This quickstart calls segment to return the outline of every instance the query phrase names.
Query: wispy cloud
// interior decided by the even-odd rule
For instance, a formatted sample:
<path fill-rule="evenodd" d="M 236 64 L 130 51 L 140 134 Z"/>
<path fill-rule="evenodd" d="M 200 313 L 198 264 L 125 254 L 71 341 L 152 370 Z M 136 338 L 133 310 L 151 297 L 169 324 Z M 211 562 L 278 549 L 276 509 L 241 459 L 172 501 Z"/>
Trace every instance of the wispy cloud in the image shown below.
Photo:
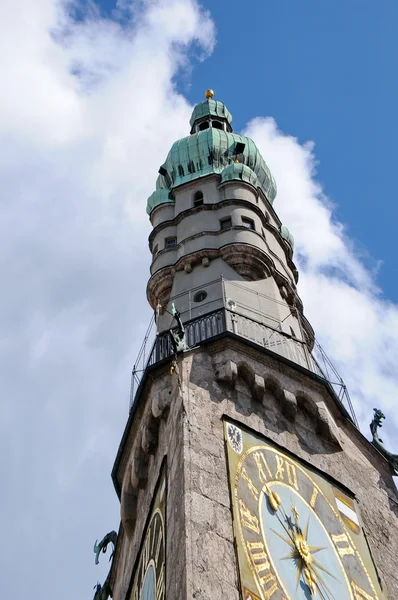
<path fill-rule="evenodd" d="M 0 449 L 2 456 L 2 515 L 8 515 L 2 529 L 8 543 L 2 545 L 3 594 L 10 597 L 69 598 L 72 584 L 74 597 L 87 599 L 97 578 L 104 579 L 108 565 L 94 567 L 91 550 L 94 540 L 119 524 L 119 510 L 109 475 L 128 409 L 129 373 L 150 316 L 145 296 L 150 256 L 146 250 L 149 225 L 145 211 L 146 198 L 153 190 L 157 170 L 174 140 L 187 134 L 191 106 L 175 88 L 174 79 L 181 68 L 189 70 L 192 53 L 200 60 L 212 52 L 216 37 L 211 17 L 193 0 L 121 2 L 115 20 L 105 19 L 94 9 L 81 20 L 74 19 L 71 3 L 52 0 L 17 0 L 0 5 L 0 72 L 3 92 L 0 96 L 0 176 L 1 180 L 0 256 L 3 284 L 0 299 L 0 386 L 2 405 L 0 420 Z M 256 119 L 248 125 L 249 135 L 256 139 L 278 182 L 279 194 L 274 206 L 294 235 L 301 269 L 300 292 L 318 336 L 346 379 L 362 422 L 367 423 L 374 403 L 391 410 L 397 385 L 397 307 L 382 299 L 372 274 L 361 264 L 341 225 L 333 221 L 332 209 L 316 181 L 314 148 L 281 133 L 271 119 Z"/>
<path fill-rule="evenodd" d="M 186 135 L 191 108 L 185 98 L 177 93 L 173 81 L 180 68 L 188 68 L 192 51 L 201 59 L 212 50 L 215 38 L 213 22 L 194 0 L 175 0 L 126 4 L 122 20 L 103 19 L 95 9 L 77 22 L 67 2 L 19 0 L 1 5 L 0 68 L 2 91 L 0 98 L 0 176 L 1 180 L 0 255 L 3 282 L 0 304 L 1 399 L 0 448 L 3 458 L 2 481 L 2 515 L 7 515 L 5 535 L 10 542 L 2 548 L 3 592 L 12 597 L 68 598 L 72 581 L 76 598 L 89 598 L 97 578 L 104 580 L 108 564 L 95 568 L 91 551 L 94 540 L 119 524 L 118 502 L 109 476 L 127 415 L 130 370 L 151 313 L 144 296 L 151 255 L 146 251 L 149 224 L 145 209 L 146 199 L 154 188 L 157 171 L 175 137 Z"/>

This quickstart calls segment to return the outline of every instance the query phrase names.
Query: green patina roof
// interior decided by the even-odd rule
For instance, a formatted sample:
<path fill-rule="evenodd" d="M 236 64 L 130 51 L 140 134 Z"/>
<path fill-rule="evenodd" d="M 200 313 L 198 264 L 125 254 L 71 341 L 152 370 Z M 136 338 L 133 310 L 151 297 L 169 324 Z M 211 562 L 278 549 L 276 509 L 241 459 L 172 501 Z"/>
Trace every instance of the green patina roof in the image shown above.
<path fill-rule="evenodd" d="M 253 170 L 245 164 L 233 162 L 229 165 L 223 169 L 222 173 L 221 182 L 223 183 L 227 181 L 234 180 L 238 179 L 249 183 L 255 187 L 258 185 L 258 180 L 257 176 Z"/>
<path fill-rule="evenodd" d="M 209 99 L 195 106 L 190 119 L 190 123 L 191 127 L 192 127 L 196 120 L 204 117 L 209 115 L 224 118 L 231 124 L 232 120 L 232 116 L 226 107 L 223 102 L 213 100 Z"/>
<path fill-rule="evenodd" d="M 159 175 L 156 185 L 157 192 L 148 199 L 147 210 L 148 214 L 159 204 L 172 201 L 168 195 L 175 187 L 211 174 L 222 174 L 222 181 L 227 181 L 233 179 L 240 179 L 248 182 L 257 188 L 261 189 L 271 204 L 275 198 L 277 191 L 275 180 L 260 153 L 256 145 L 250 138 L 222 130 L 210 127 L 175 142 L 169 152 L 165 162 L 162 167 L 166 174 Z M 192 115 L 191 122 L 207 114 L 215 114 L 225 117 L 229 122 L 233 119 L 223 103 L 212 100 L 208 100 L 196 106 Z M 233 162 L 237 155 L 236 146 L 238 142 L 244 144 L 244 151 L 239 153 L 239 163 Z M 165 193 L 156 193 L 161 190 L 167 191 L 167 199 Z"/>
<path fill-rule="evenodd" d="M 280 231 L 282 238 L 286 240 L 288 242 L 292 249 L 294 249 L 294 238 L 290 232 L 289 231 L 287 227 L 282 225 L 280 229 Z"/>
<path fill-rule="evenodd" d="M 170 193 L 168 189 L 158 189 L 150 195 L 147 201 L 147 213 L 149 214 L 154 208 L 162 203 L 173 202 L 173 200 L 169 198 L 169 193 Z"/>

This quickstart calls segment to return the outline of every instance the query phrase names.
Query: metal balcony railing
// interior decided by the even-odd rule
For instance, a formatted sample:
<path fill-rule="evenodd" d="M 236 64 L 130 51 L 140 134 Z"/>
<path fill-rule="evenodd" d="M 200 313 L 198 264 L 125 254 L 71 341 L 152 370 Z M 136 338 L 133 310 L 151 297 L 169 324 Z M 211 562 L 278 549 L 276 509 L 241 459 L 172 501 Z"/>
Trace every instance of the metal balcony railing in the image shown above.
<path fill-rule="evenodd" d="M 319 344 L 315 342 L 313 353 L 309 351 L 306 343 L 286 333 L 240 314 L 226 308 L 222 308 L 211 313 L 196 318 L 184 323 L 187 346 L 192 348 L 228 332 L 249 341 L 306 369 L 328 382 L 338 401 L 346 410 L 354 423 L 358 425 L 348 391 L 343 381 Z M 150 367 L 172 357 L 174 352 L 170 334 L 168 331 L 156 336 L 156 326 L 153 318 L 152 320 L 132 372 L 130 403 L 130 409 L 134 402 L 135 396 L 145 370 Z"/>

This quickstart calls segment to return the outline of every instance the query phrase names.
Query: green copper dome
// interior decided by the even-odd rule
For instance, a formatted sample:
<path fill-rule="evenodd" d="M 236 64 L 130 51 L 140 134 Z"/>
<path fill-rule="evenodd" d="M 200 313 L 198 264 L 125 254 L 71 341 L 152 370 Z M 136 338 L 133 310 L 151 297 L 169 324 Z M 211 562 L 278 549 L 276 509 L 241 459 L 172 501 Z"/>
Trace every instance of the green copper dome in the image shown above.
<path fill-rule="evenodd" d="M 231 126 L 225 123 L 224 129 L 216 128 L 210 120 L 209 126 L 175 142 L 171 148 L 165 162 L 160 168 L 155 190 L 164 190 L 168 193 L 153 193 L 148 200 L 147 209 L 148 214 L 161 203 L 173 201 L 168 195 L 173 189 L 194 180 L 213 174 L 222 175 L 222 182 L 234 179 L 239 179 L 251 183 L 256 189 L 260 189 L 271 204 L 276 196 L 277 190 L 275 181 L 256 145 L 250 138 L 236 134 L 227 129 Z M 191 125 L 197 120 L 210 115 L 216 115 L 230 123 L 233 119 L 223 103 L 209 99 L 195 107 L 191 119 Z M 235 162 L 238 158 L 239 164 Z"/>
<path fill-rule="evenodd" d="M 294 239 L 292 235 L 289 231 L 287 227 L 282 225 L 280 229 L 280 231 L 282 238 L 288 242 L 292 249 L 294 249 Z"/>
<path fill-rule="evenodd" d="M 221 184 L 227 181 L 236 180 L 240 180 L 248 182 L 256 188 L 258 184 L 258 180 L 257 176 L 253 170 L 245 164 L 233 162 L 229 165 L 223 169 L 221 176 Z"/>
<path fill-rule="evenodd" d="M 150 196 L 147 201 L 147 213 L 150 214 L 155 207 L 161 204 L 174 201 L 169 197 L 170 192 L 166 189 L 159 189 L 154 192 Z"/>
<path fill-rule="evenodd" d="M 227 120 L 230 125 L 232 122 L 232 116 L 226 107 L 223 102 L 212 100 L 214 99 L 209 99 L 195 106 L 190 119 L 190 124 L 193 128 L 194 122 L 206 116 L 213 116 L 223 118 Z"/>

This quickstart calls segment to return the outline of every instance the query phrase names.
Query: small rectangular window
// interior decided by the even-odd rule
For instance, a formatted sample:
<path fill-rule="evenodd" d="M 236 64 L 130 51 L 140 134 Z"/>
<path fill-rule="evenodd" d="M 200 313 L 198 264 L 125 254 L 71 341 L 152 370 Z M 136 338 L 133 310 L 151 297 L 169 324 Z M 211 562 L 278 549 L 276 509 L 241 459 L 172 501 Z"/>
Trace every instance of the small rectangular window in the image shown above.
<path fill-rule="evenodd" d="M 177 244 L 177 238 L 175 237 L 167 237 L 169 238 L 165 238 L 165 247 L 166 249 L 175 248 Z"/>
<path fill-rule="evenodd" d="M 220 221 L 220 226 L 221 230 L 223 230 L 228 229 L 232 227 L 232 221 L 230 217 L 228 217 L 221 220 Z"/>
<path fill-rule="evenodd" d="M 242 217 L 242 225 L 250 229 L 255 230 L 255 228 L 254 221 L 251 219 L 246 217 Z"/>
<path fill-rule="evenodd" d="M 203 193 L 200 191 L 199 191 L 195 193 L 193 202 L 193 206 L 195 207 L 203 205 Z"/>

